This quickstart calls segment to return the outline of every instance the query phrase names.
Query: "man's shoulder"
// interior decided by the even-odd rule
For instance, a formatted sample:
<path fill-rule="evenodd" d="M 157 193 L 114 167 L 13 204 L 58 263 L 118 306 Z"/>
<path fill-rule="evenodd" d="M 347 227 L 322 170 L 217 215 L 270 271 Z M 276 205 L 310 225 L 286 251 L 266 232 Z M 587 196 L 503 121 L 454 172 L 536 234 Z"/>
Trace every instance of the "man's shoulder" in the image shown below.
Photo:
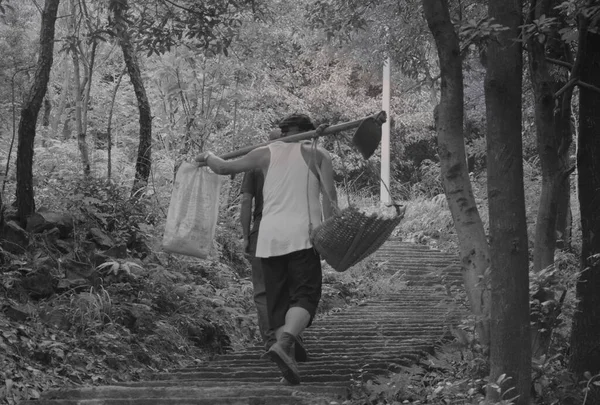
<path fill-rule="evenodd" d="M 318 154 L 320 158 L 330 158 L 330 153 L 325 148 L 321 146 L 317 146 L 316 148 L 317 156 Z M 311 141 L 301 142 L 301 146 L 304 152 L 307 152 L 314 153 L 312 143 L 310 142 Z"/>

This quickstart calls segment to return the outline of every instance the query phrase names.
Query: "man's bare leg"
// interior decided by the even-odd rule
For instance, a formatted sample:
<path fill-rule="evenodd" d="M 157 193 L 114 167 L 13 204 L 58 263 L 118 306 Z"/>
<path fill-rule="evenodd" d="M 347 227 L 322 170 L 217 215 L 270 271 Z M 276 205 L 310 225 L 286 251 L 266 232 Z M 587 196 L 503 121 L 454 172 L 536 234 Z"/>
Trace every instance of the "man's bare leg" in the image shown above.
<path fill-rule="evenodd" d="M 276 336 L 279 340 L 279 338 L 283 332 L 287 332 L 295 337 L 302 333 L 307 326 L 310 321 L 310 316 L 309 312 L 305 309 L 300 307 L 290 307 L 286 313 L 285 324 L 276 330 Z"/>
<path fill-rule="evenodd" d="M 310 321 L 310 314 L 306 309 L 298 307 L 292 307 L 286 312 L 285 325 L 276 329 L 277 342 L 271 346 L 266 355 L 268 357 L 277 364 L 285 379 L 290 383 L 295 385 L 300 383 L 300 377 L 296 363 L 294 351 L 295 350 L 296 338 L 307 326 Z"/>

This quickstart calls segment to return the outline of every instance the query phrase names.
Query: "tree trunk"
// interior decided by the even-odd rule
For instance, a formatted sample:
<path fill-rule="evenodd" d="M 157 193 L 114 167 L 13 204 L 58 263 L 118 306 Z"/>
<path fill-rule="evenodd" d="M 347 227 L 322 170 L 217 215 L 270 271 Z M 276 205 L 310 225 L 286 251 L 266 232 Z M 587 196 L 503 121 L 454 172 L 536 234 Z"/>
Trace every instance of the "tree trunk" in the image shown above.
<path fill-rule="evenodd" d="M 50 124 L 50 120 L 52 109 L 52 104 L 49 98 L 50 92 L 48 91 L 44 98 L 43 105 L 42 127 L 42 146 L 47 148 L 48 129 Z"/>
<path fill-rule="evenodd" d="M 47 127 L 50 125 L 50 120 L 52 108 L 52 104 L 48 97 L 44 97 L 44 112 L 42 122 L 42 126 Z"/>
<path fill-rule="evenodd" d="M 519 395 L 515 403 L 519 405 L 529 405 L 531 377 L 531 356 L 529 318 L 528 242 L 524 196 L 522 154 L 521 123 L 522 115 L 521 104 L 523 63 L 520 44 L 515 39 L 519 37 L 522 23 L 522 2 L 510 0 L 488 0 L 489 17 L 508 29 L 498 34 L 497 41 L 489 41 L 485 91 L 487 127 L 487 153 L 491 272 L 491 309 L 490 382 L 496 382 L 503 373 L 507 378 L 500 383 L 501 394 L 489 384 L 487 393 L 489 400 L 498 401 L 504 393 L 509 398 Z"/>
<path fill-rule="evenodd" d="M 128 6 L 126 1 L 113 1 L 112 5 L 116 27 L 124 59 L 134 90 L 138 102 L 140 131 L 140 136 L 136 164 L 135 177 L 131 195 L 133 197 L 137 195 L 139 190 L 146 186 L 150 175 L 151 167 L 152 123 L 152 119 L 150 105 L 147 97 L 134 47 L 126 26 L 126 22 L 124 15 Z"/>
<path fill-rule="evenodd" d="M 70 49 L 72 56 L 74 71 L 74 79 L 75 83 L 73 91 L 75 100 L 75 116 L 76 126 L 78 145 L 80 152 L 84 175 L 89 177 L 90 171 L 90 166 L 88 150 L 86 139 L 86 134 L 83 127 L 82 108 L 82 93 L 81 78 L 79 56 L 79 48 L 76 43 L 72 43 Z M 73 42 L 77 41 L 77 28 L 76 24 L 77 20 L 76 7 L 75 0 L 71 0 L 71 29 L 73 37 Z"/>
<path fill-rule="evenodd" d="M 459 40 L 450 18 L 447 0 L 423 0 L 424 11 L 430 29 L 436 41 L 441 71 L 441 100 L 439 105 L 436 126 L 438 137 L 438 151 L 441 163 L 442 178 L 446 196 L 456 229 L 459 240 L 462 262 L 463 280 L 472 310 L 478 318 L 478 335 L 483 346 L 489 346 L 489 292 L 484 277 L 489 266 L 489 250 L 483 224 L 478 212 L 467 170 L 463 131 L 464 102 L 462 64 L 459 47 Z"/>
<path fill-rule="evenodd" d="M 17 187 L 16 192 L 17 212 L 21 226 L 26 226 L 26 222 L 29 216 L 35 212 L 35 206 L 33 184 L 33 161 L 34 143 L 38 114 L 43 102 L 46 92 L 53 60 L 55 25 L 60 0 L 46 0 L 42 16 L 40 35 L 40 46 L 39 57 L 33 83 L 22 109 L 18 132 L 17 167 Z"/>
<path fill-rule="evenodd" d="M 68 108 L 65 120 L 63 124 L 62 133 L 61 133 L 63 140 L 67 141 L 67 140 L 71 139 L 72 135 L 72 131 L 71 124 L 72 118 L 73 108 Z"/>
<path fill-rule="evenodd" d="M 93 39 L 89 57 L 89 62 L 83 66 L 85 66 L 85 74 L 86 80 L 84 80 L 85 85 L 83 89 L 82 100 L 82 132 L 86 138 L 87 137 L 88 131 L 88 115 L 92 82 L 96 53 L 98 44 L 97 39 Z M 91 140 L 92 150 L 94 150 L 97 142 L 96 138 L 93 134 Z M 92 152 L 90 162 L 89 162 L 91 167 L 94 163 L 94 155 Z M 85 143 L 87 151 L 88 150 L 87 146 L 87 140 Z"/>
<path fill-rule="evenodd" d="M 538 153 L 542 171 L 542 187 L 536 224 L 533 258 L 533 270 L 537 272 L 554 265 L 554 256 L 557 245 L 557 231 L 559 208 L 564 210 L 568 207 L 569 193 L 568 183 L 569 147 L 572 137 L 570 127 L 572 90 L 566 91 L 556 99 L 555 95 L 566 83 L 567 72 L 556 72 L 560 68 L 550 64 L 547 60 L 547 52 L 557 59 L 565 60 L 565 55 L 562 51 L 565 47 L 557 28 L 552 32 L 546 32 L 543 36 L 533 35 L 528 39 L 529 65 L 535 100 L 535 117 Z M 555 292 L 543 287 L 533 296 L 538 301 L 532 311 L 532 350 L 534 358 L 546 354 L 550 344 L 552 329 L 560 310 L 549 310 L 549 305 L 558 305 L 555 301 Z M 544 16 L 551 17 L 556 13 L 557 0 L 533 0 L 530 5 L 529 20 L 531 22 Z M 541 303 L 547 303 L 545 311 L 541 311 Z"/>
<path fill-rule="evenodd" d="M 565 187 L 566 178 L 565 174 L 568 170 L 568 155 L 572 137 L 570 127 L 572 89 L 565 92 L 556 100 L 555 95 L 566 83 L 565 72 L 551 74 L 551 67 L 555 72 L 558 68 L 549 66 L 546 55 L 548 51 L 564 62 L 564 52 L 560 51 L 565 48 L 556 27 L 555 32 L 545 33 L 543 37 L 535 35 L 530 37 L 528 41 L 531 78 L 535 97 L 535 118 L 538 150 L 542 172 L 542 188 L 537 218 L 533 257 L 533 270 L 537 272 L 554 264 L 554 255 L 557 241 L 556 231 L 560 201 L 565 205 L 565 195 L 570 192 Z M 530 22 L 543 16 L 552 17 L 557 13 L 555 8 L 559 2 L 555 0 L 533 0 L 530 6 Z"/>
<path fill-rule="evenodd" d="M 88 134 L 87 133 L 88 119 L 88 114 L 92 81 L 93 72 L 95 63 L 96 53 L 98 44 L 96 39 L 94 39 L 92 45 L 90 53 L 89 62 L 88 66 L 86 66 L 86 83 L 84 91 L 83 100 L 82 123 L 84 133 Z"/>
<path fill-rule="evenodd" d="M 563 183 L 559 191 L 558 202 L 557 201 L 558 207 L 556 229 L 557 238 L 556 245 L 557 249 L 563 250 L 567 251 L 571 249 L 572 233 L 572 215 L 570 199 L 571 195 L 571 182 L 570 177 L 567 177 Z M 570 159 L 567 160 L 567 165 L 570 166 Z"/>
<path fill-rule="evenodd" d="M 571 342 L 571 352 L 569 368 L 580 376 L 587 371 L 593 374 L 600 373 L 600 216 L 600 113 L 600 92 L 580 86 L 579 93 L 579 125 L 577 167 L 578 173 L 579 199 L 581 212 L 582 244 L 581 262 L 582 270 L 576 287 L 577 307 L 573 319 Z M 582 82 L 600 87 L 600 33 L 582 32 L 579 45 L 583 47 L 580 78 Z"/>
<path fill-rule="evenodd" d="M 59 101 L 58 106 L 56 112 L 50 120 L 50 124 L 51 138 L 55 137 L 57 133 L 60 120 L 64 112 L 67 102 L 67 95 L 68 95 L 71 78 L 71 74 L 70 63 L 67 57 L 64 61 L 64 78 Z"/>
<path fill-rule="evenodd" d="M 107 178 L 110 182 L 112 173 L 112 120 L 115 102 L 117 93 L 121 83 L 123 77 L 126 71 L 124 68 L 118 78 L 113 90 L 111 97 L 111 103 L 109 109 L 108 121 L 107 128 L 107 151 L 108 155 L 107 170 Z"/>

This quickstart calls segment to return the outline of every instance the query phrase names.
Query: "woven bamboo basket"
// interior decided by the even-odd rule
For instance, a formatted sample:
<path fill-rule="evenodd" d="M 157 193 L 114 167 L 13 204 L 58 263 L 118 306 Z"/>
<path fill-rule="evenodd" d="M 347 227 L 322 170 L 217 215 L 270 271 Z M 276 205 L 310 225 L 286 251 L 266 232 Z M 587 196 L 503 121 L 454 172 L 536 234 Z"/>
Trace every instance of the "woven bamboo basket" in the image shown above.
<path fill-rule="evenodd" d="M 396 207 L 397 212 L 395 216 L 383 216 L 375 214 L 367 214 L 354 207 L 348 207 L 322 223 L 313 230 L 311 234 L 312 243 L 323 259 L 336 271 L 343 272 L 375 252 L 389 237 L 404 216 L 404 210 Z"/>

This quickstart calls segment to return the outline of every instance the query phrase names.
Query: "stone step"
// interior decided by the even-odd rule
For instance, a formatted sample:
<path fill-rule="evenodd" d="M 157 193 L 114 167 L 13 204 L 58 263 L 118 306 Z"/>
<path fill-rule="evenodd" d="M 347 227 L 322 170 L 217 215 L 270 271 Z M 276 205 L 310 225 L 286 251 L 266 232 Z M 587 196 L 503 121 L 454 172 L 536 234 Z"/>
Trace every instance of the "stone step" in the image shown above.
<path fill-rule="evenodd" d="M 185 379 L 196 380 L 200 379 L 205 380 L 215 380 L 219 383 L 223 381 L 230 381 L 249 382 L 270 380 L 277 383 L 281 378 L 281 374 L 276 367 L 272 367 L 269 371 L 251 373 L 245 372 L 216 373 L 204 372 L 176 373 L 167 373 L 161 374 L 159 379 L 164 380 L 169 380 L 184 381 Z M 302 369 L 300 368 L 301 379 L 302 383 L 327 382 L 336 382 L 349 381 L 353 378 L 357 379 L 358 370 L 348 370 L 344 369 L 331 371 L 327 370 L 319 370 L 319 372 L 302 373 Z M 366 379 L 371 378 L 374 376 L 387 374 L 391 370 L 385 369 L 374 369 L 370 368 L 360 374 Z"/>
<path fill-rule="evenodd" d="M 383 272 L 402 275 L 398 279 L 410 286 L 398 293 L 374 297 L 360 304 L 319 315 L 312 326 L 304 333 L 304 341 L 309 353 L 309 361 L 298 365 L 302 383 L 297 386 L 282 385 L 280 372 L 272 362 L 259 358 L 265 351 L 261 345 L 251 346 L 241 351 L 220 355 L 213 359 L 185 369 L 178 368 L 156 374 L 146 381 L 127 382 L 101 387 L 70 388 L 43 392 L 41 400 L 20 402 L 27 405 L 53 405 L 57 404 L 104 405 L 206 404 L 223 405 L 291 405 L 343 403 L 348 397 L 352 381 L 370 379 L 409 366 L 433 351 L 435 342 L 447 335 L 448 323 L 457 317 L 458 310 L 448 306 L 439 275 L 443 275 L 446 282 L 461 283 L 462 277 L 459 259 L 454 255 L 392 238 L 385 243 L 375 255 L 375 259 L 383 262 Z"/>
<path fill-rule="evenodd" d="M 434 248 L 426 246 L 414 244 L 395 244 L 388 241 L 383 244 L 378 250 L 385 249 L 391 250 L 414 251 L 430 253 L 435 253 L 454 254 L 450 252 L 445 252 L 439 249 Z"/>
<path fill-rule="evenodd" d="M 295 386 L 289 386 L 281 383 L 281 379 L 265 381 L 264 379 L 249 382 L 231 381 L 220 381 L 216 384 L 214 380 L 194 380 L 182 375 L 182 380 L 157 379 L 133 382 L 122 382 L 106 388 L 119 387 L 145 388 L 149 387 L 153 388 L 166 387 L 190 387 L 203 388 L 224 389 L 229 390 L 236 387 L 240 387 L 269 388 L 281 390 L 291 389 L 295 392 L 304 392 L 317 394 L 330 392 L 333 394 L 342 396 L 346 394 L 348 390 L 348 386 L 347 382 L 327 382 L 317 381 L 309 384 L 305 383 Z"/>
<path fill-rule="evenodd" d="M 460 265 L 461 263 L 458 259 L 453 256 L 448 257 L 444 256 L 429 256 L 426 258 L 424 258 L 420 255 L 403 255 L 396 252 L 378 252 L 372 257 L 378 262 L 383 262 L 390 263 L 388 262 L 403 263 L 442 263 L 448 265 Z"/>
<path fill-rule="evenodd" d="M 418 338 L 424 334 L 436 333 L 446 328 L 438 325 L 426 328 L 414 328 L 408 329 L 404 326 L 374 330 L 373 328 L 367 328 L 361 329 L 348 327 L 340 330 L 334 331 L 324 332 L 317 336 L 311 335 L 304 340 L 308 348 L 313 344 L 317 344 L 321 345 L 330 343 L 341 344 L 351 341 L 357 342 L 366 341 L 372 341 L 375 339 L 393 339 L 398 341 L 402 341 L 407 339 Z"/>
<path fill-rule="evenodd" d="M 162 405 L 166 404 L 175 405 L 281 405 L 304 405 L 329 404 L 329 400 L 322 398 L 309 398 L 297 396 L 250 396 L 232 397 L 224 396 L 212 398 L 182 398 L 178 397 L 160 398 L 147 398 L 142 395 L 141 397 L 126 399 L 109 398 L 105 399 L 85 399 L 71 400 L 67 399 L 51 400 L 42 399 L 35 401 L 25 401 L 20 403 L 27 405 Z"/>
<path fill-rule="evenodd" d="M 383 253 L 394 253 L 398 256 L 407 256 L 422 257 L 427 260 L 427 259 L 437 257 L 445 257 L 451 259 L 459 259 L 459 255 L 452 253 L 443 252 L 438 250 L 428 249 L 415 249 L 392 246 L 383 245 L 374 253 L 375 257 Z"/>
<path fill-rule="evenodd" d="M 415 358 L 395 358 L 399 363 L 392 363 L 386 360 L 368 361 L 362 361 L 352 358 L 343 358 L 339 357 L 334 360 L 324 361 L 326 360 L 315 361 L 311 359 L 309 362 L 300 364 L 300 370 L 303 372 L 311 372 L 316 370 L 331 369 L 329 368 L 343 370 L 352 368 L 355 370 L 365 367 L 376 369 L 394 369 L 401 365 L 407 365 L 413 362 Z M 178 369 L 169 371 L 172 373 L 189 373 L 202 372 L 208 369 L 215 372 L 231 371 L 234 367 L 236 371 L 241 371 L 250 369 L 260 371 L 273 371 L 273 364 L 266 361 L 263 363 L 249 363 L 245 361 L 216 361 L 206 365 L 193 368 Z M 160 373 L 155 375 L 158 378 L 161 374 Z"/>
<path fill-rule="evenodd" d="M 273 395 L 281 397 L 283 393 L 291 396 L 298 393 L 326 394 L 330 393 L 330 387 L 326 386 L 305 386 L 297 387 L 277 385 L 263 386 L 256 384 L 248 384 L 244 385 L 236 384 L 237 385 L 218 387 L 178 386 L 158 386 L 154 387 L 148 386 L 129 387 L 121 386 L 87 387 L 79 389 L 68 389 L 59 391 L 61 398 L 69 398 L 73 400 L 85 400 L 90 398 L 101 399 L 107 399 L 111 398 L 122 399 L 133 399 L 142 397 L 147 399 L 156 398 L 196 398 L 237 397 L 249 395 L 256 396 L 266 396 Z"/>
<path fill-rule="evenodd" d="M 361 357 L 368 358 L 368 356 L 372 356 L 376 358 L 394 357 L 402 357 L 411 355 L 416 356 L 423 354 L 433 345 L 425 347 L 384 347 L 368 349 L 361 351 Z M 322 350 L 316 351 L 311 351 L 309 354 L 310 358 L 314 360 L 326 361 L 330 359 L 341 358 L 348 358 L 357 354 L 352 350 L 345 351 L 342 349 L 326 351 Z M 256 353 L 241 352 L 228 357 L 224 357 L 223 360 L 256 360 Z M 431 337 L 432 340 L 437 340 L 437 337 Z"/>
<path fill-rule="evenodd" d="M 419 258 L 401 258 L 394 256 L 393 258 L 389 258 L 381 257 L 381 261 L 384 262 L 384 265 L 414 266 L 418 266 L 421 268 L 426 267 L 430 267 L 434 266 L 448 268 L 460 268 L 461 263 L 457 261 L 451 261 L 446 259 L 432 260 L 419 260 Z"/>

